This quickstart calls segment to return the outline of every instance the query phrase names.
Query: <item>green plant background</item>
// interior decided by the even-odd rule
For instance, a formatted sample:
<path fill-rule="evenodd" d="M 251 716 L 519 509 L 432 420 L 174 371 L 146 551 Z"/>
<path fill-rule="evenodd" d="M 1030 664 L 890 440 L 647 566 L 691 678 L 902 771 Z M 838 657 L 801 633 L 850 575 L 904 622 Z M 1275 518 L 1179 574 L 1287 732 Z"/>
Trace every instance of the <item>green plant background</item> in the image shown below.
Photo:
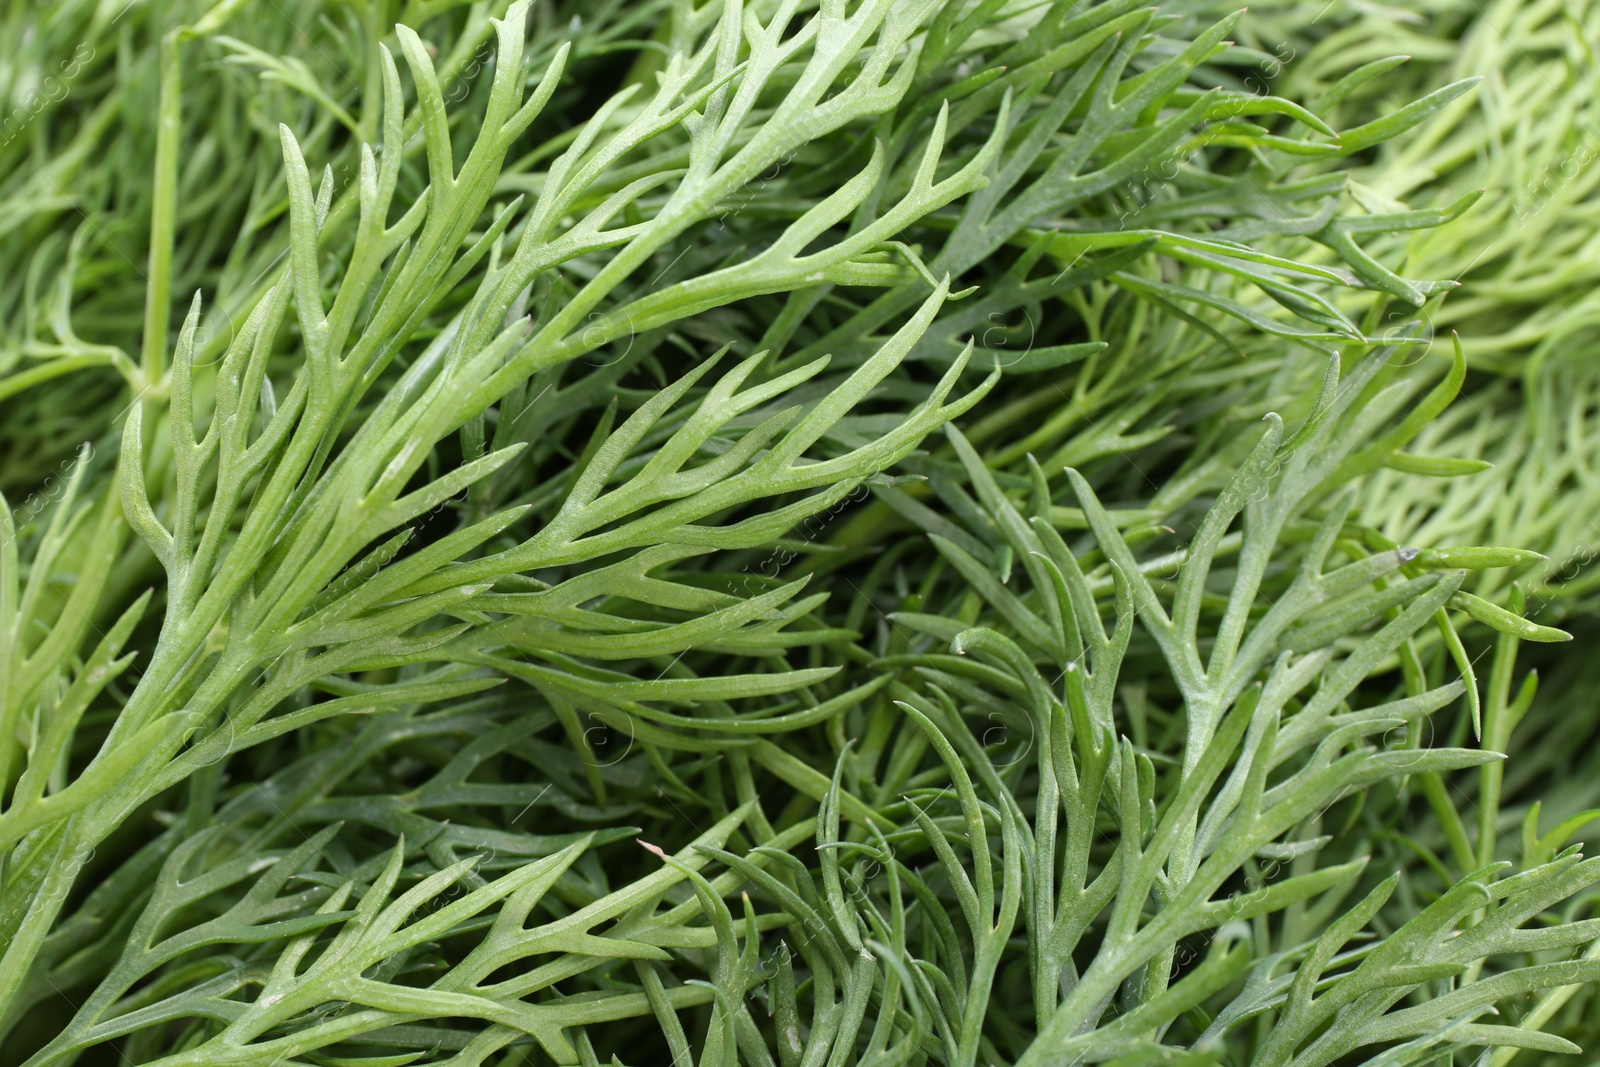
<path fill-rule="evenodd" d="M 1114 0 L 342 1 L 15 0 L 0 13 L 0 1064 L 1078 1065 L 1586 1062 L 1600 1051 L 1600 866 L 1580 845 L 1600 824 L 1595 627 L 1600 488 L 1594 457 L 1600 12 L 1576 2 L 1268 3 L 1248 10 Z"/>

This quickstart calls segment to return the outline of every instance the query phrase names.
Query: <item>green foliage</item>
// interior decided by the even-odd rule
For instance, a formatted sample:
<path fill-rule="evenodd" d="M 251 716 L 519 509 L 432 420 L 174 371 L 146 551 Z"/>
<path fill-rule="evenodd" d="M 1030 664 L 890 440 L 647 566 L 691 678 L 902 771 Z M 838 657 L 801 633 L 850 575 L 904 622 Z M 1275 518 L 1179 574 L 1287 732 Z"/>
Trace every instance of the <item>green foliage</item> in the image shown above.
<path fill-rule="evenodd" d="M 1210 18 L 1123 2 L 365 3 L 222 4 L 18 6 L 0 20 L 14 123 L 0 143 L 0 308 L 0 658 L 0 1063 L 746 1065 L 1433 1062 L 1575 1052 L 1600 961 L 1600 865 L 1574 843 L 1598 805 L 1520 777 L 1525 718 L 1547 714 L 1523 646 L 1568 640 L 1510 578 L 1542 573 L 1555 531 L 1576 522 L 1480 461 L 1495 444 L 1469 370 L 1507 371 L 1470 314 L 1449 357 L 1429 326 L 1465 268 L 1448 242 L 1484 217 L 1473 188 L 1415 170 L 1478 105 L 1470 78 L 1404 83 L 1397 64 L 1338 49 L 1350 30 L 1294 9 Z M 1580 478 L 1583 454 L 1523 429 Z M 1288 73 L 1267 33 L 1311 51 Z"/>

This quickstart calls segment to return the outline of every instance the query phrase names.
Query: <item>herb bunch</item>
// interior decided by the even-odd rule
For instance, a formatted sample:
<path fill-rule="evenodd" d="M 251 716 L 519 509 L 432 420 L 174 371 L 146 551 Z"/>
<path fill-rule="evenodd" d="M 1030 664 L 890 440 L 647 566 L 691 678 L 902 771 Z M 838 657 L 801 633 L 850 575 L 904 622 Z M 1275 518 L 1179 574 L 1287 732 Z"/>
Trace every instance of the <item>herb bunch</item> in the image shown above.
<path fill-rule="evenodd" d="M 1471 81 L 1424 87 L 1405 107 L 1361 113 L 1366 67 L 1305 100 L 1262 90 L 1240 16 L 1177 16 L 1129 2 L 442 3 L 252 6 L 55 6 L 8 16 L 7 93 L 41 102 L 0 149 L 7 315 L 0 356 L 6 447 L 0 571 L 0 1061 L 21 1064 L 670 1063 L 1393 1063 L 1579 1050 L 1551 1021 L 1600 970 L 1599 866 L 1532 808 L 1518 848 L 1502 841 L 1505 754 L 1538 686 L 1517 664 L 1523 644 L 1566 641 L 1503 579 L 1542 565 L 1537 532 L 1511 522 L 1484 542 L 1395 526 L 1378 503 L 1481 471 L 1454 431 L 1470 359 L 1406 318 L 1454 288 L 1458 265 L 1395 254 L 1408 235 L 1451 232 L 1475 192 L 1401 205 L 1350 178 L 1350 167 L 1466 105 Z"/>

